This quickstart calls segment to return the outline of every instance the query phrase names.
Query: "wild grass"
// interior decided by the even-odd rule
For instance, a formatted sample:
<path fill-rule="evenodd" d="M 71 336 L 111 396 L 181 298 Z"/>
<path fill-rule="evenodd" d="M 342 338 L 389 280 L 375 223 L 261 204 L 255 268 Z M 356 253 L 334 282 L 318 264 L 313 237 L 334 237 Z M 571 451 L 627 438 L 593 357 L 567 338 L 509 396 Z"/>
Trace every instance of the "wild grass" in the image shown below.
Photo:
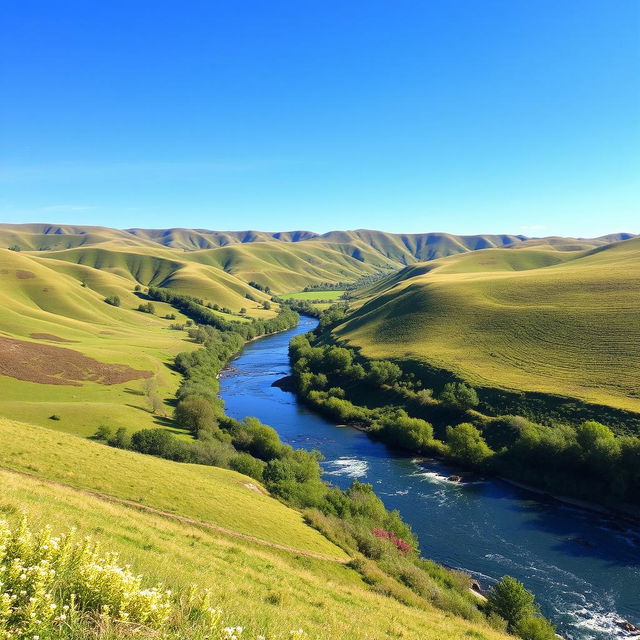
<path fill-rule="evenodd" d="M 356 313 L 336 331 L 337 336 L 363 348 L 365 355 L 376 358 L 415 359 L 452 371 L 475 385 L 558 394 L 623 409 L 640 411 L 640 398 L 636 382 L 640 377 L 640 254 L 640 240 L 632 239 L 599 249 L 571 254 L 527 249 L 479 251 L 408 269 L 405 274 L 377 287 L 375 295 L 362 301 Z"/>
<path fill-rule="evenodd" d="M 335 300 L 340 299 L 343 294 L 345 293 L 344 290 L 331 290 L 327 291 L 317 290 L 312 291 L 283 294 L 281 297 L 285 299 L 293 299 L 306 300 L 312 302 L 316 300 Z"/>

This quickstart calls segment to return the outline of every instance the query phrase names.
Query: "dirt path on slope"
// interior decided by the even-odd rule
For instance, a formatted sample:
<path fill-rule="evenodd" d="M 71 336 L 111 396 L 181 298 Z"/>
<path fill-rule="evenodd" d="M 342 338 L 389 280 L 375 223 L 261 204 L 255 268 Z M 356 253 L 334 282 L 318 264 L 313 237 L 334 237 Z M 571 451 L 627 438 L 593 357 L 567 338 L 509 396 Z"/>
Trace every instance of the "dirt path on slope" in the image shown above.
<path fill-rule="evenodd" d="M 248 541 L 263 546 L 284 551 L 311 558 L 342 564 L 347 564 L 351 559 L 343 559 L 303 550 L 297 548 L 266 541 L 257 537 L 239 532 L 206 522 L 191 518 L 182 516 L 143 504 L 109 495 L 71 486 L 67 484 L 4 466 L 0 466 L 2 470 L 50 485 L 59 487 L 102 500 L 146 512 L 183 523 Z"/>

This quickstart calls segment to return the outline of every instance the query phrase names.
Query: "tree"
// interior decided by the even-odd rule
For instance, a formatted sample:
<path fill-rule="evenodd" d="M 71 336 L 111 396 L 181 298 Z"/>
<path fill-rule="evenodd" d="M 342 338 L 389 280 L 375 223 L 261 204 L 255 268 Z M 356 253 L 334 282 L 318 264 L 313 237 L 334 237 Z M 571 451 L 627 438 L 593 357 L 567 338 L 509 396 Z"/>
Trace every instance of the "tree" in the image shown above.
<path fill-rule="evenodd" d="M 270 301 L 264 301 L 262 307 L 263 305 L 263 309 L 268 310 L 272 309 L 271 308 L 271 304 Z"/>
<path fill-rule="evenodd" d="M 382 428 L 389 442 L 397 446 L 411 451 L 426 452 L 433 440 L 433 428 L 430 423 L 422 419 L 410 417 L 403 411 L 397 415 L 393 415 L 386 417 L 381 423 Z"/>
<path fill-rule="evenodd" d="M 464 411 L 473 408 L 479 404 L 479 399 L 475 389 L 463 383 L 446 383 L 444 387 L 439 399 L 444 405 Z"/>
<path fill-rule="evenodd" d="M 576 427 L 576 439 L 580 447 L 586 452 L 593 451 L 600 442 L 612 442 L 615 437 L 612 431 L 607 426 L 595 421 L 587 421 Z"/>
<path fill-rule="evenodd" d="M 244 307 L 242 307 L 239 312 L 241 316 L 242 315 L 246 315 L 247 313 L 247 309 Z"/>
<path fill-rule="evenodd" d="M 509 631 L 515 631 L 519 623 L 526 619 L 534 616 L 537 612 L 537 608 L 534 603 L 535 599 L 534 595 L 526 589 L 522 583 L 516 579 L 510 576 L 504 576 L 490 591 L 488 595 L 488 605 L 490 609 L 507 621 Z"/>
<path fill-rule="evenodd" d="M 120 307 L 121 303 L 120 297 L 116 295 L 112 295 L 105 298 L 104 300 L 106 303 L 116 307 Z"/>
<path fill-rule="evenodd" d="M 108 439 L 108 444 L 113 447 L 124 449 L 129 449 L 131 445 L 131 436 L 125 428 L 120 428 L 116 430 L 114 435 Z"/>
<path fill-rule="evenodd" d="M 138 311 L 145 313 L 154 314 L 155 314 L 155 308 L 153 304 L 154 303 L 149 302 L 147 303 L 141 303 L 138 307 Z"/>
<path fill-rule="evenodd" d="M 369 379 L 375 386 L 392 385 L 399 380 L 402 375 L 402 369 L 394 363 L 387 360 L 379 360 L 370 362 L 369 373 Z"/>
<path fill-rule="evenodd" d="M 136 284 L 134 288 L 135 293 L 136 292 L 140 292 L 142 289 L 141 285 L 140 284 Z"/>
<path fill-rule="evenodd" d="M 220 431 L 216 415 L 212 406 L 204 397 L 197 395 L 193 395 L 180 400 L 177 405 L 174 414 L 174 419 L 183 427 L 189 430 L 192 434 L 198 438 L 202 438 L 208 435 L 218 436 Z"/>
<path fill-rule="evenodd" d="M 459 461 L 474 467 L 479 466 L 493 453 L 484 440 L 479 430 L 473 425 L 469 423 L 463 423 L 455 427 L 447 427 L 446 436 L 446 440 L 449 447 L 450 454 Z"/>
<path fill-rule="evenodd" d="M 347 369 L 352 363 L 352 355 L 349 350 L 341 347 L 330 347 L 325 354 L 324 362 L 327 370 L 331 372 L 341 372 Z"/>

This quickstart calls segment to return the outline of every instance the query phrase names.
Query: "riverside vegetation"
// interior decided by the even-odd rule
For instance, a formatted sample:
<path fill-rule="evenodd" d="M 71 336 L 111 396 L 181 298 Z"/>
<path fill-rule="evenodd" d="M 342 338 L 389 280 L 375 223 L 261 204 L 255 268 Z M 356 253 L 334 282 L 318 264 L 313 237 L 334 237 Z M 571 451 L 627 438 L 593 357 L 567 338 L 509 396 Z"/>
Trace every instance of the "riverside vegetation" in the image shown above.
<path fill-rule="evenodd" d="M 417 540 L 397 511 L 388 512 L 370 486 L 356 481 L 345 492 L 327 484 L 321 480 L 320 454 L 290 447 L 282 444 L 276 431 L 251 417 L 241 422 L 225 416 L 218 395 L 217 374 L 247 338 L 285 329 L 297 321 L 297 314 L 285 308 L 271 321 L 248 324 L 225 323 L 204 308 L 201 301 L 156 289 L 149 289 L 149 298 L 170 303 L 200 324 L 189 330 L 192 338 L 204 346 L 199 350 L 177 354 L 174 365 L 185 377 L 176 395 L 175 421 L 194 435 L 195 441 L 184 441 L 162 429 L 143 429 L 130 435 L 121 430 L 113 434 L 109 429 L 100 429 L 95 436 L 110 445 L 177 461 L 227 467 L 252 477 L 287 504 L 303 511 L 308 522 L 351 556 L 351 565 L 377 590 L 406 604 L 415 604 L 423 600 L 471 621 L 479 622 L 484 619 L 497 629 L 509 630 L 531 640 L 545 640 L 554 637 L 553 627 L 538 615 L 531 595 L 529 605 L 512 604 L 520 613 L 515 614 L 499 604 L 500 589 L 508 588 L 514 603 L 518 602 L 524 589 L 519 583 L 504 581 L 491 593 L 487 607 L 480 606 L 477 597 L 472 595 L 470 578 L 462 573 L 448 570 L 420 556 Z"/>
<path fill-rule="evenodd" d="M 297 311 L 319 316 L 330 304 L 319 303 L 343 292 L 358 314 L 349 325 L 336 326 L 345 304 L 321 317 L 323 349 L 331 343 L 327 332 L 345 331 L 340 340 L 358 338 L 352 329 L 380 326 L 368 313 L 383 307 L 365 304 L 391 285 L 433 269 L 422 264 L 396 274 L 395 269 L 451 255 L 449 265 L 482 248 L 508 265 L 531 263 L 530 248 L 555 264 L 584 255 L 593 269 L 632 254 L 606 248 L 624 237 L 609 236 L 592 240 L 553 239 L 533 240 L 518 236 L 397 235 L 371 231 L 267 234 L 256 232 L 224 233 L 188 230 L 129 230 L 49 225 L 0 225 L 0 242 L 12 250 L 0 250 L 0 288 L 2 344 L 0 415 L 0 439 L 0 515 L 8 521 L 9 539 L 53 540 L 74 524 L 123 559 L 96 550 L 96 567 L 108 556 L 114 571 L 141 592 L 165 593 L 171 584 L 171 615 L 159 625 L 148 615 L 108 603 L 115 583 L 104 581 L 92 605 L 79 605 L 74 624 L 39 615 L 42 631 L 33 629 L 29 602 L 72 608 L 68 599 L 82 588 L 73 570 L 58 578 L 50 599 L 24 593 L 2 578 L 4 637 L 34 639 L 136 636 L 186 638 L 201 628 L 203 638 L 289 638 L 301 630 L 311 638 L 457 640 L 462 637 L 500 639 L 507 630 L 535 640 L 553 636 L 522 585 L 503 579 L 485 605 L 469 592 L 469 578 L 421 558 L 415 537 L 397 513 L 387 512 L 369 486 L 356 483 L 345 492 L 322 483 L 317 456 L 284 446 L 272 429 L 251 418 L 239 422 L 226 417 L 217 396 L 217 373 L 246 341 L 294 325 Z M 396 370 L 367 348 L 350 356 L 378 386 L 339 386 L 340 372 L 316 373 L 321 402 L 354 411 L 353 420 L 365 425 L 368 413 L 395 404 L 397 421 L 389 419 L 382 429 L 411 448 L 415 437 L 448 451 L 473 452 L 468 465 L 498 461 L 503 453 L 482 426 L 487 417 L 454 404 L 474 402 L 474 392 L 459 378 L 432 396 L 417 383 L 422 373 L 403 364 L 397 384 L 383 381 Z M 223 610 L 219 625 L 196 627 L 198 605 L 188 605 L 193 582 L 211 590 L 212 608 Z M 585 450 L 635 456 L 618 436 L 612 446 L 607 432 L 594 426 L 581 437 Z M 455 417 L 449 422 L 415 413 L 413 408 Z M 22 565 L 36 568 L 44 557 L 35 551 Z M 508 422 L 503 429 L 504 438 L 514 437 L 519 428 Z M 454 429 L 450 438 L 438 425 L 471 423 Z M 381 390 L 378 404 L 364 397 L 373 389 Z M 22 511 L 30 515 L 29 536 L 21 522 Z M 307 291 L 303 299 L 284 299 L 292 291 Z M 327 359 L 334 366 L 344 355 L 334 353 Z M 429 418 L 434 425 L 432 438 L 423 425 Z M 112 447 L 84 439 L 97 431 L 96 438 Z M 610 423 L 619 437 L 621 423 Z M 476 385 L 482 402 L 485 390 Z"/>
<path fill-rule="evenodd" d="M 479 399 L 475 388 L 463 382 L 446 382 L 438 393 L 424 387 L 413 372 L 405 372 L 397 362 L 368 359 L 358 349 L 338 342 L 331 331 L 350 317 L 343 304 L 325 312 L 315 332 L 295 337 L 289 345 L 295 388 L 307 403 L 336 420 L 353 424 L 392 446 L 417 454 L 442 456 L 477 472 L 497 474 L 553 492 L 598 502 L 611 508 L 640 504 L 640 439 L 629 435 L 617 434 L 609 427 L 596 421 L 585 421 L 577 425 L 557 423 L 551 420 L 542 425 L 518 415 L 490 416 L 477 411 Z"/>

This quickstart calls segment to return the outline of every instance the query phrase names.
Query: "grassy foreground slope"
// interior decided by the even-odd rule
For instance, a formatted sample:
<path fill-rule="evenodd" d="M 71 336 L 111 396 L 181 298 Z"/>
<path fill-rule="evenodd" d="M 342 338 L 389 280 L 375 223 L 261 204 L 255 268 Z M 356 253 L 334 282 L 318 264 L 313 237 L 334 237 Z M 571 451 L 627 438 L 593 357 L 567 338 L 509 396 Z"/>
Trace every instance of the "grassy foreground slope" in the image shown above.
<path fill-rule="evenodd" d="M 450 615 L 425 604 L 411 607 L 372 591 L 357 573 L 344 564 L 344 553 L 304 523 L 299 513 L 246 486 L 250 479 L 230 471 L 185 465 L 113 449 L 72 436 L 0 418 L 0 516 L 14 521 L 25 511 L 33 522 L 61 531 L 76 525 L 81 535 L 91 535 L 109 548 L 121 552 L 122 558 L 151 581 L 160 580 L 179 593 L 194 584 L 212 589 L 212 603 L 223 610 L 225 624 L 244 626 L 248 633 L 287 638 L 290 630 L 303 628 L 305 637 L 330 640 L 399 638 L 429 640 L 451 640 L 468 637 L 498 640 L 508 636 Z M 198 520 L 202 525 L 108 499 L 115 496 Z M 210 528 L 208 523 L 256 536 L 262 544 Z M 282 542 L 295 550 L 287 551 L 268 544 Z M 312 557 L 304 552 L 321 554 L 328 559 Z M 104 495 L 87 493 L 87 488 Z"/>
<path fill-rule="evenodd" d="M 631 411 L 640 411 L 640 286 L 640 239 L 632 239 L 585 251 L 570 253 L 539 249 L 494 249 L 455 256 L 410 268 L 369 290 L 359 308 L 336 331 L 338 336 L 362 348 L 367 356 L 421 361 L 452 372 L 476 385 L 563 395 Z"/>

